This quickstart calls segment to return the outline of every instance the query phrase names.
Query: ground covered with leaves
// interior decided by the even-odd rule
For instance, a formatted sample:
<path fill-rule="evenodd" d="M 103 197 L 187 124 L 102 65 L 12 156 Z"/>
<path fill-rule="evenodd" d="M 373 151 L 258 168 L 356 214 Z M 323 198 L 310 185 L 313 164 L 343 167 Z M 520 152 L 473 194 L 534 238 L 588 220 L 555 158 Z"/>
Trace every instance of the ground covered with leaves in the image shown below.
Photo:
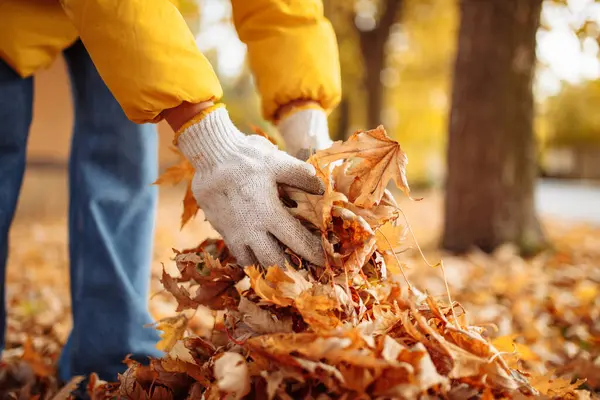
<path fill-rule="evenodd" d="M 414 240 L 421 230 L 435 231 L 435 221 L 428 220 L 440 204 L 426 201 L 415 203 L 397 196 L 399 203 L 385 188 L 390 179 L 406 194 L 410 194 L 403 174 L 406 159 L 398 144 L 379 129 L 355 134 L 348 142 L 338 144 L 310 158 L 327 187 L 323 196 L 310 195 L 289 187 L 282 188 L 281 199 L 300 220 L 321 237 L 328 261 L 325 267 L 310 265 L 291 253 L 291 265 L 240 269 L 220 239 L 209 239 L 170 254 L 156 253 L 156 259 L 165 262 L 165 270 L 159 269 L 153 288 L 165 290 L 150 302 L 163 338 L 158 345 L 167 355 L 142 366 L 126 358 L 127 370 L 110 384 L 93 378 L 88 387 L 92 398 L 204 399 L 237 398 L 277 399 L 380 398 L 592 398 L 600 385 L 599 269 L 600 255 L 600 229 L 546 223 L 556 247 L 532 259 L 523 260 L 508 246 L 489 256 L 475 251 L 461 258 L 425 250 L 429 263 Z M 67 301 L 50 290 L 30 290 L 33 281 L 13 276 L 8 344 L 0 379 L 0 390 L 12 390 L 15 394 L 38 393 L 49 399 L 58 389 L 54 376 L 56 360 L 69 328 Z M 169 171 L 163 181 L 185 181 L 189 172 L 183 164 Z M 403 215 L 416 207 L 431 207 L 408 225 Z M 30 249 L 28 263 L 49 254 Z M 186 209 L 183 219 L 187 220 L 198 211 Z M 66 262 L 56 252 L 54 263 Z M 35 275 L 36 284 L 46 278 Z"/>

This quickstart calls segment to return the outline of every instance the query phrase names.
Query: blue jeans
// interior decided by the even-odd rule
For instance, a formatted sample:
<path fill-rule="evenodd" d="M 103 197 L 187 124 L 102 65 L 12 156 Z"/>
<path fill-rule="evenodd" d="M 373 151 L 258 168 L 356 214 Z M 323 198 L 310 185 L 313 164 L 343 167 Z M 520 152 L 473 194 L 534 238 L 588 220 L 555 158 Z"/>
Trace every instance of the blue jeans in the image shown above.
<path fill-rule="evenodd" d="M 157 136 L 154 126 L 134 124 L 128 120 L 100 77 L 83 45 L 78 41 L 64 52 L 70 75 L 75 109 L 75 121 L 69 165 L 69 232 L 70 274 L 73 322 L 73 329 L 59 361 L 59 378 L 66 380 L 73 376 L 97 372 L 102 379 L 113 381 L 124 368 L 122 361 L 127 354 L 141 360 L 160 355 L 154 346 L 159 337 L 155 329 L 142 327 L 153 321 L 147 309 L 157 193 L 157 188 L 151 185 L 157 175 Z M 22 79 L 0 59 L 0 277 L 0 349 L 4 347 L 6 318 L 4 285 L 9 231 L 20 190 L 25 167 L 27 138 L 32 116 L 33 78 Z"/>

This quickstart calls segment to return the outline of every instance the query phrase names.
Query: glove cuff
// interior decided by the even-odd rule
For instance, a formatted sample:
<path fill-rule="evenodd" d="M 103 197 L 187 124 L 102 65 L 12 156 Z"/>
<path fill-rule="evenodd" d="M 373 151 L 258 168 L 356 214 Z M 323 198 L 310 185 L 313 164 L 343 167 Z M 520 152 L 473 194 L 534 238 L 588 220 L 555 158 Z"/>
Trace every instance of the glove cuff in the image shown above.
<path fill-rule="evenodd" d="M 309 109 L 303 109 L 289 114 L 282 119 L 277 126 L 280 133 L 286 145 L 286 150 L 291 154 L 296 156 L 301 151 L 307 152 L 311 150 L 320 150 L 329 147 L 332 142 L 329 136 L 329 131 L 327 121 L 327 115 L 324 110 L 311 108 Z"/>
<path fill-rule="evenodd" d="M 229 117 L 228 111 L 224 108 L 218 108 L 206 115 L 198 122 L 185 129 L 178 138 L 178 145 L 180 150 L 196 169 L 204 170 L 208 170 L 212 169 L 229 157 L 229 155 L 237 153 L 240 144 L 245 140 L 246 136 L 238 130 Z"/>

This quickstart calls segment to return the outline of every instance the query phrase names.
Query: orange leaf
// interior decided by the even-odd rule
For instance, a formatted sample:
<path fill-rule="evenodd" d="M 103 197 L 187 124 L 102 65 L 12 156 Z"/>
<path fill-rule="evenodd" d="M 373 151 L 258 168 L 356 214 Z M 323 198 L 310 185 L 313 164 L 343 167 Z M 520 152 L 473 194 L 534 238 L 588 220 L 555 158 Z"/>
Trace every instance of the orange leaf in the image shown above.
<path fill-rule="evenodd" d="M 176 149 L 171 149 L 178 154 L 180 159 L 179 163 L 168 168 L 166 170 L 154 183 L 155 185 L 166 184 L 166 183 L 176 185 L 180 183 L 185 180 L 191 180 L 193 177 L 195 172 L 194 168 L 184 156 Z"/>
<path fill-rule="evenodd" d="M 199 207 L 193 194 L 191 186 L 191 179 L 187 186 L 186 192 L 183 201 L 183 210 L 181 220 L 181 229 L 194 217 L 195 217 L 199 209 Z"/>
<path fill-rule="evenodd" d="M 336 142 L 329 148 L 318 152 L 314 157 L 319 161 L 328 164 L 338 160 L 345 160 L 359 157 L 362 161 L 348 169 L 347 175 L 355 177 L 349 192 L 351 201 L 356 205 L 366 208 L 370 208 L 382 199 L 387 184 L 391 180 L 408 195 L 410 190 L 406 178 L 406 166 L 408 162 L 407 156 L 402 150 L 399 143 L 388 137 L 382 125 L 375 129 L 367 131 L 359 131 L 355 133 L 345 142 Z"/>
<path fill-rule="evenodd" d="M 48 377 L 53 376 L 55 372 L 53 368 L 48 364 L 44 360 L 42 355 L 34 348 L 32 340 L 29 336 L 24 343 L 24 351 L 22 356 L 22 360 L 26 361 L 30 366 L 36 375 L 43 377 Z"/>
<path fill-rule="evenodd" d="M 254 133 L 265 138 L 271 142 L 272 144 L 277 145 L 277 142 L 272 138 L 265 132 L 260 128 L 258 126 L 252 125 L 251 128 Z"/>

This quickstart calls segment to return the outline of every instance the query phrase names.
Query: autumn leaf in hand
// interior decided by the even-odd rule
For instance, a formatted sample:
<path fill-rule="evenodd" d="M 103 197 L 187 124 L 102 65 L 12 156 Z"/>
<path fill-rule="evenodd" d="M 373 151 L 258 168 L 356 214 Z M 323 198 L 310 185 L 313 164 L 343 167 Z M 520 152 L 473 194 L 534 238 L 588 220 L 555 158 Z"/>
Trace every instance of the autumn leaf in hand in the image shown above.
<path fill-rule="evenodd" d="M 331 219 L 331 209 L 334 205 L 347 202 L 347 198 L 341 193 L 331 191 L 327 192 L 323 195 L 316 195 L 305 192 L 303 190 L 283 185 L 282 188 L 289 199 L 295 202 L 296 207 L 290 207 L 289 210 L 293 215 L 309 222 L 323 231 L 325 231 Z"/>
<path fill-rule="evenodd" d="M 190 163 L 177 149 L 172 148 L 171 150 L 177 154 L 180 160 L 177 164 L 170 167 L 153 183 L 157 185 L 166 184 L 176 185 L 184 181 L 187 181 L 186 190 L 183 202 L 183 210 L 181 218 L 181 229 L 198 213 L 199 208 L 191 190 L 191 184 L 195 171 L 194 167 Z"/>
<path fill-rule="evenodd" d="M 179 159 L 178 163 L 166 169 L 164 173 L 154 182 L 155 185 L 168 184 L 176 185 L 184 181 L 191 181 L 193 177 L 195 172 L 194 168 L 186 158 L 175 148 L 171 148 L 171 150 L 178 155 Z"/>
<path fill-rule="evenodd" d="M 347 160 L 355 158 L 362 159 L 359 163 L 355 164 L 348 169 L 347 175 L 354 177 L 349 193 L 351 202 L 360 207 L 371 208 L 381 200 L 389 180 L 394 180 L 397 186 L 408 195 L 410 191 L 406 177 L 406 166 L 408 162 L 407 156 L 402 150 L 398 142 L 394 141 L 387 135 L 382 125 L 375 129 L 367 131 L 359 131 L 355 133 L 345 142 L 336 142 L 329 148 L 318 152 L 314 157 L 322 163 L 329 164 L 338 160 Z"/>

